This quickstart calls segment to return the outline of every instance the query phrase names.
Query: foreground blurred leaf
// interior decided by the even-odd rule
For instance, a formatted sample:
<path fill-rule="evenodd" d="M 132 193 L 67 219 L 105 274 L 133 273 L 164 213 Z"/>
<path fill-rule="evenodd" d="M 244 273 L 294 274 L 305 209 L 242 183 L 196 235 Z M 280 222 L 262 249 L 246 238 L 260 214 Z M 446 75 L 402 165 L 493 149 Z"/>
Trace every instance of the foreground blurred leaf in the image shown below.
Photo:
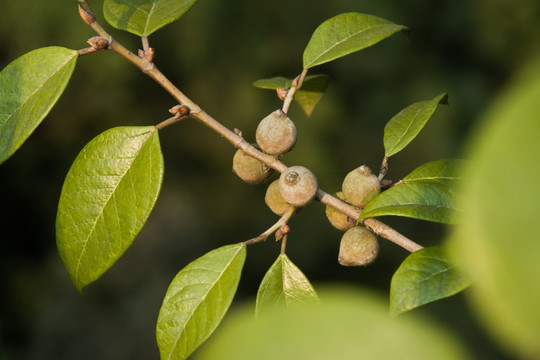
<path fill-rule="evenodd" d="M 397 153 L 407 146 L 420 132 L 429 120 L 440 103 L 448 104 L 448 98 L 447 94 L 442 94 L 431 100 L 418 102 L 411 105 L 394 116 L 386 125 L 384 131 L 384 139 L 385 155 L 389 157 Z"/>
<path fill-rule="evenodd" d="M 322 23 L 314 32 L 303 54 L 303 67 L 307 69 L 336 59 L 371 46 L 400 31 L 408 31 L 405 26 L 395 24 L 387 20 L 375 16 L 357 13 L 345 13 L 336 16 Z"/>
<path fill-rule="evenodd" d="M 157 340 L 161 355 L 161 359 L 185 359 L 211 335 L 223 318 L 231 303 L 239 282 L 246 254 L 245 244 L 241 243 L 221 247 L 210 252 L 189 264 L 177 274 L 171 283 L 165 297 L 159 314 L 156 331 Z"/>
<path fill-rule="evenodd" d="M 139 0 L 135 1 L 129 0 L 105 0 L 103 6 L 104 16 L 108 23 L 117 29 L 124 30 L 139 36 L 148 36 L 162 27 L 178 19 L 183 15 L 194 5 L 197 0 Z"/>
<path fill-rule="evenodd" d="M 415 318 L 413 313 L 407 317 L 389 318 L 385 298 L 366 292 L 335 290 L 320 292 L 321 304 L 310 304 L 297 308 L 278 307 L 262 314 L 255 319 L 251 307 L 247 307 L 242 311 L 238 311 L 228 319 L 198 355 L 200 359 L 217 360 L 224 359 L 247 360 L 304 359 L 317 360 L 340 359 L 415 360 L 421 359 L 456 360 L 468 359 L 467 354 L 453 336 L 424 318 Z"/>
<path fill-rule="evenodd" d="M 422 249 L 411 254 L 406 259 L 400 266 L 393 276 L 391 283 L 390 296 L 390 315 L 396 315 L 434 301 L 451 296 L 465 289 L 470 285 L 470 281 L 465 278 L 456 268 L 449 258 L 445 251 L 439 247 L 431 247 Z"/>
<path fill-rule="evenodd" d="M 257 294 L 256 305 L 256 315 L 278 306 L 297 307 L 307 303 L 318 302 L 318 297 L 310 282 L 300 270 L 285 254 L 281 254 L 270 268 L 264 277 L 261 283 Z"/>
<path fill-rule="evenodd" d="M 466 215 L 461 220 L 462 224 L 453 235 L 449 244 L 455 258 L 461 261 L 475 283 L 470 289 L 471 299 L 474 307 L 489 331 L 497 337 L 498 341 L 509 349 L 512 358 L 540 359 L 540 305 L 540 279 L 538 267 L 538 260 L 540 253 L 540 229 L 538 217 L 540 213 L 540 189 L 535 182 L 540 176 L 540 162 L 538 158 L 540 151 L 540 58 L 538 58 L 493 105 L 484 117 L 484 124 L 470 141 L 471 166 L 467 174 L 468 179 L 462 195 L 466 202 Z"/>
<path fill-rule="evenodd" d="M 442 223 L 453 224 L 457 222 L 457 217 L 459 212 L 456 187 L 463 178 L 463 171 L 466 161 L 457 159 L 447 159 L 430 162 L 422 165 L 405 177 L 402 183 L 396 185 L 381 193 L 368 203 L 362 211 L 361 218 L 374 217 L 388 215 L 394 215 Z"/>
<path fill-rule="evenodd" d="M 329 82 L 329 77 L 326 75 L 319 74 L 317 75 L 311 75 L 306 77 L 299 91 L 296 92 L 294 99 L 301 107 L 308 117 L 311 115 L 315 107 L 322 97 L 325 90 Z M 285 88 L 290 88 L 292 84 L 292 80 L 279 76 L 277 77 L 258 80 L 253 83 L 253 86 L 264 89 L 271 89 L 273 90 Z"/>
<path fill-rule="evenodd" d="M 84 147 L 73 163 L 66 177 L 59 202 L 56 225 L 56 234 L 58 251 L 75 285 L 79 291 L 97 279 L 114 264 L 129 247 L 145 223 L 159 195 L 163 176 L 163 160 L 157 130 L 152 126 L 145 127 L 120 127 L 111 129 L 99 135 Z"/>
<path fill-rule="evenodd" d="M 76 51 L 60 47 L 47 47 L 32 51 L 16 59 L 0 72 L 0 164 L 8 159 L 27 139 L 50 111 L 62 94 L 70 79 L 78 56 Z"/>

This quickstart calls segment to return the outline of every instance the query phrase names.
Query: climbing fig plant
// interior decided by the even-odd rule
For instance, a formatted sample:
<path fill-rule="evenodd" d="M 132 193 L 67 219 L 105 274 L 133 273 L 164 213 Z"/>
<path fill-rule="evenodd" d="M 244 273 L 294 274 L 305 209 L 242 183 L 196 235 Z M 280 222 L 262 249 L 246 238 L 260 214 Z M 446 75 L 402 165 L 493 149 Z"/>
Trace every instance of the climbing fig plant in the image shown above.
<path fill-rule="evenodd" d="M 310 74 L 318 66 L 360 51 L 399 33 L 408 34 L 408 27 L 375 16 L 358 13 L 344 13 L 328 19 L 315 29 L 303 52 L 302 67 L 296 77 L 275 76 L 255 81 L 253 85 L 258 88 L 274 90 L 283 102 L 282 107 L 269 114 L 263 114 L 255 136 L 257 144 L 248 142 L 239 131 L 229 130 L 176 87 L 153 63 L 156 50 L 150 46 L 149 36 L 181 17 L 195 4 L 197 0 L 104 0 L 103 11 L 104 19 L 116 29 L 129 32 L 141 38 L 141 49 L 132 53 L 103 28 L 86 0 L 78 0 L 79 15 L 97 34 L 88 41 L 90 47 L 74 50 L 61 47 L 47 47 L 31 51 L 8 64 L 0 73 L 0 162 L 6 161 L 20 148 L 57 102 L 70 80 L 79 57 L 102 51 L 111 51 L 121 56 L 161 86 L 178 104 L 170 109 L 171 118 L 154 125 L 114 127 L 95 137 L 78 154 L 66 176 L 59 199 L 56 220 L 56 241 L 59 254 L 76 289 L 81 292 L 107 272 L 131 245 L 143 227 L 159 197 L 165 166 L 159 137 L 160 133 L 181 120 L 200 121 L 238 149 L 233 161 L 233 171 L 247 183 L 263 184 L 276 172 L 280 177 L 269 184 L 264 201 L 277 216 L 275 224 L 251 239 L 233 239 L 195 260 L 179 271 L 170 284 L 157 319 L 156 337 L 162 359 L 185 359 L 209 338 L 224 317 L 232 302 L 240 280 L 248 248 L 273 236 L 281 243 L 278 257 L 261 280 L 253 316 L 260 318 L 280 307 L 296 311 L 325 303 L 309 280 L 287 255 L 287 242 L 298 235 L 287 225 L 292 216 L 303 216 L 299 210 L 314 201 L 324 203 L 330 222 L 344 233 L 339 249 L 339 263 L 345 266 L 367 266 L 379 255 L 379 240 L 390 241 L 411 252 L 396 271 L 390 286 L 390 314 L 395 316 L 430 302 L 456 294 L 470 285 L 442 247 L 425 248 L 377 219 L 390 215 L 454 225 L 462 212 L 456 187 L 464 178 L 465 161 L 458 159 L 437 159 L 413 169 L 403 179 L 394 182 L 387 179 L 390 158 L 405 148 L 422 130 L 439 106 L 448 102 L 448 94 L 433 94 L 433 98 L 416 102 L 389 119 L 383 134 L 384 157 L 379 168 L 372 169 L 361 163 L 346 176 L 339 194 L 329 194 L 319 187 L 316 176 L 311 170 L 299 164 L 288 166 L 279 159 L 281 155 L 294 149 L 298 133 L 288 111 L 294 100 L 308 116 L 314 112 L 330 80 L 326 74 Z M 414 344 L 430 337 L 419 331 L 419 338 L 409 343 Z M 449 351 L 445 356 L 459 359 L 459 355 Z M 388 329 L 398 330 L 385 320 Z"/>

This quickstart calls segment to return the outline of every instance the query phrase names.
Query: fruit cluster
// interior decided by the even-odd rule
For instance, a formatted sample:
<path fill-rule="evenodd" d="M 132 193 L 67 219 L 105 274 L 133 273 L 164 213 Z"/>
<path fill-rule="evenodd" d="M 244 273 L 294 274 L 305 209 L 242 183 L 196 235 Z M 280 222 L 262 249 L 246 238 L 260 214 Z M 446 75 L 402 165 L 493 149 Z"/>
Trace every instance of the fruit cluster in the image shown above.
<path fill-rule="evenodd" d="M 292 208 L 300 209 L 305 206 L 315 198 L 318 188 L 318 182 L 313 172 L 302 166 L 291 166 L 282 173 L 278 180 L 274 181 L 268 186 L 265 197 L 265 201 L 268 206 L 276 215 L 283 216 Z M 356 219 L 351 219 L 339 211 L 327 205 L 326 210 L 327 218 L 334 227 L 345 232 L 341 240 L 338 260 L 341 265 L 348 266 L 357 266 L 370 264 L 376 257 L 379 249 L 379 244 L 375 235 L 366 227 L 356 224 Z M 296 142 L 297 132 L 295 125 L 287 115 L 280 110 L 276 110 L 263 119 L 259 124 L 256 131 L 256 147 L 265 153 L 274 156 L 279 156 L 292 150 Z M 379 179 L 367 166 L 363 165 L 350 172 L 345 178 L 342 185 L 342 190 L 334 195 L 360 209 L 364 206 L 379 193 L 381 188 Z M 272 175 L 273 170 L 260 161 L 246 154 L 242 150 L 238 150 L 233 159 L 233 171 L 244 181 L 251 184 L 257 184 L 265 182 Z"/>

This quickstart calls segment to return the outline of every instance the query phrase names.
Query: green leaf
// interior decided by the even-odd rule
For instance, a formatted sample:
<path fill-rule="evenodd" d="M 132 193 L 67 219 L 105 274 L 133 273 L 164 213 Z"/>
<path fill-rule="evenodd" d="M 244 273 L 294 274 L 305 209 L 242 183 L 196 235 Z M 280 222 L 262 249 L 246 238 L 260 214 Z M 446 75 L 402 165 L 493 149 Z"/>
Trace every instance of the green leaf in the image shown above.
<path fill-rule="evenodd" d="M 127 31 L 139 36 L 148 36 L 162 27 L 178 19 L 182 16 L 194 5 L 197 0 L 104 0 L 103 9 L 105 18 L 110 25 L 118 29 Z"/>
<path fill-rule="evenodd" d="M 253 86 L 258 88 L 265 89 L 269 89 L 274 90 L 284 88 L 288 88 L 292 85 L 292 80 L 281 76 L 271 78 L 263 79 L 258 80 L 253 83 Z"/>
<path fill-rule="evenodd" d="M 308 117 L 311 115 L 315 107 L 321 99 L 326 88 L 329 82 L 329 77 L 326 75 L 319 74 L 317 75 L 312 75 L 305 78 L 301 88 L 296 93 L 294 99 L 301 107 Z M 252 85 L 258 88 L 275 90 L 285 88 L 290 88 L 292 84 L 292 80 L 279 76 L 273 78 L 263 79 L 255 81 Z"/>
<path fill-rule="evenodd" d="M 457 223 L 457 217 L 460 211 L 458 197 L 458 191 L 456 187 L 463 179 L 463 171 L 466 161 L 457 159 L 446 159 L 430 162 L 422 165 L 405 177 L 402 182 L 382 192 L 369 202 L 362 211 L 361 218 L 374 217 L 388 215 L 394 215 L 441 223 L 452 224 Z"/>
<path fill-rule="evenodd" d="M 395 24 L 387 20 L 375 16 L 357 13 L 345 13 L 336 16 L 322 23 L 314 32 L 303 54 L 303 66 L 306 69 L 328 62 L 371 46 L 400 31 L 407 32 L 407 27 Z"/>
<path fill-rule="evenodd" d="M 431 247 L 422 249 L 409 255 L 394 274 L 391 282 L 390 297 L 390 314 L 394 316 L 434 301 L 451 296 L 463 290 L 471 284 L 456 267 L 442 248 L 438 247 Z"/>
<path fill-rule="evenodd" d="M 326 75 L 313 75 L 306 77 L 302 86 L 299 91 L 295 95 L 294 100 L 299 104 L 308 117 L 311 115 L 315 107 L 318 103 L 322 97 L 325 90 L 329 82 L 329 77 Z"/>
<path fill-rule="evenodd" d="M 0 164 L 6 160 L 24 143 L 50 111 L 60 97 L 68 83 L 74 69 L 78 56 L 76 51 L 60 47 L 47 47 L 32 51 L 16 59 L 0 72 Z"/>
<path fill-rule="evenodd" d="M 469 292 L 472 306 L 487 329 L 501 345 L 505 346 L 513 358 L 540 359 L 540 305 L 540 278 L 538 268 L 540 249 L 540 229 L 538 217 L 540 213 L 540 189 L 536 183 L 540 176 L 540 162 L 538 157 L 540 153 L 540 58 L 537 58 L 490 107 L 483 117 L 483 124 L 469 141 L 469 154 L 471 165 L 466 173 L 468 180 L 464 185 L 462 197 L 465 201 L 466 216 L 461 219 L 462 224 L 451 237 L 449 247 L 454 257 L 459 260 L 474 282 Z"/>
<path fill-rule="evenodd" d="M 246 255 L 246 246 L 242 243 L 220 247 L 210 252 L 190 263 L 175 276 L 168 289 L 159 314 L 156 331 L 157 340 L 161 355 L 161 359 L 185 359 L 194 351 L 212 334 L 223 318 L 231 303 L 237 289 Z"/>
<path fill-rule="evenodd" d="M 270 268 L 264 277 L 261 283 L 257 294 L 256 305 L 256 316 L 267 310 L 278 306 L 297 307 L 307 303 L 318 302 L 318 297 L 310 282 L 300 270 L 285 254 L 281 254 Z"/>
<path fill-rule="evenodd" d="M 370 293 L 366 290 L 323 289 L 319 292 L 321 304 L 307 304 L 299 308 L 278 307 L 255 318 L 251 306 L 247 305 L 234 312 L 201 350 L 197 358 L 203 360 L 219 360 L 223 359 L 246 360 L 304 359 L 315 360 L 343 359 L 411 360 L 426 359 L 449 360 L 464 360 L 470 358 L 456 337 L 425 317 L 410 316 L 393 318 L 389 317 L 385 299 L 382 295 Z"/>
<path fill-rule="evenodd" d="M 56 234 L 58 251 L 76 288 L 80 291 L 87 285 L 96 280 L 114 264 L 132 243 L 146 221 L 158 197 L 162 182 L 164 165 L 157 130 L 152 126 L 144 127 L 120 127 L 111 129 L 99 135 L 86 145 L 74 161 L 66 177 L 59 201 L 56 225 Z"/>
<path fill-rule="evenodd" d="M 403 149 L 416 137 L 426 124 L 433 114 L 439 103 L 448 104 L 448 95 L 444 93 L 431 100 L 423 101 L 415 103 L 404 109 L 393 117 L 386 125 L 384 131 L 384 139 L 385 155 L 389 157 L 397 153 Z"/>

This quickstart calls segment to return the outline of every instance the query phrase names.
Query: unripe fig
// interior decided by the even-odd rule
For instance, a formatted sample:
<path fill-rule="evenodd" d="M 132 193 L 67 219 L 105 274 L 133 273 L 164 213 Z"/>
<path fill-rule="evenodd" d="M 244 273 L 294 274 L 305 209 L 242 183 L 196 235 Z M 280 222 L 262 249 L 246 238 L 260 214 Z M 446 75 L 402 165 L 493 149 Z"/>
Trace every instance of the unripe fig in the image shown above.
<path fill-rule="evenodd" d="M 339 230 L 344 231 L 349 229 L 355 226 L 355 220 L 350 218 L 345 214 L 329 206 L 326 206 L 326 215 L 328 219 L 332 226 Z M 342 192 L 339 192 L 334 195 L 343 201 L 344 199 Z"/>
<path fill-rule="evenodd" d="M 377 257 L 379 249 L 379 243 L 377 237 L 368 229 L 362 226 L 356 226 L 346 231 L 341 240 L 338 258 L 339 263 L 344 266 L 363 266 L 369 264 Z"/>
<path fill-rule="evenodd" d="M 265 196 L 265 202 L 270 209 L 277 215 L 281 216 L 285 214 L 292 206 L 286 202 L 283 198 L 280 192 L 279 185 L 279 180 L 274 180 L 268 187 Z"/>
<path fill-rule="evenodd" d="M 273 169 L 269 168 L 265 164 L 254 158 L 246 154 L 242 150 L 238 149 L 233 158 L 233 164 L 232 168 L 234 173 L 238 176 L 244 181 L 251 184 L 258 184 L 263 182 L 267 180 L 273 172 Z"/>
<path fill-rule="evenodd" d="M 302 166 L 293 166 L 290 167 L 282 173 L 279 179 L 279 187 L 281 195 L 287 203 L 296 207 L 301 207 L 306 205 L 314 198 L 318 188 L 318 183 L 314 174 L 308 169 Z"/>
<path fill-rule="evenodd" d="M 287 115 L 280 110 L 276 110 L 264 118 L 259 124 L 256 130 L 256 142 L 265 153 L 272 155 L 280 155 L 290 151 L 295 145 L 297 137 L 297 131 L 295 125 Z"/>
<path fill-rule="evenodd" d="M 377 176 L 373 173 L 369 167 L 363 165 L 348 173 L 343 182 L 342 186 L 342 190 L 345 200 L 355 206 L 363 207 L 380 192 L 380 182 Z"/>

